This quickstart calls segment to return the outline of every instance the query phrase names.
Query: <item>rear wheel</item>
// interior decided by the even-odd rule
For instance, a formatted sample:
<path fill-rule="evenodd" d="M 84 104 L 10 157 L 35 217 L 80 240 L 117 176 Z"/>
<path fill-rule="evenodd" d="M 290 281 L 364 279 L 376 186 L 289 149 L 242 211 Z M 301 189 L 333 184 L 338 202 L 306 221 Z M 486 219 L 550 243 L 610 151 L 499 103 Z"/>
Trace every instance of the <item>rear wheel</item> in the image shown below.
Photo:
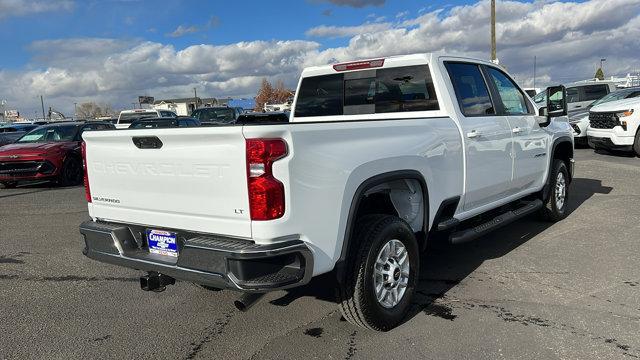
<path fill-rule="evenodd" d="M 378 331 L 387 331 L 399 325 L 406 317 L 411 305 L 417 282 L 419 267 L 419 248 L 415 237 L 409 225 L 398 217 L 386 215 L 368 215 L 360 220 L 356 226 L 354 238 L 358 247 L 349 258 L 344 278 L 339 281 L 338 296 L 341 311 L 345 319 L 355 325 Z"/>
<path fill-rule="evenodd" d="M 634 143 L 633 148 L 634 152 L 636 156 L 640 157 L 640 129 L 639 129 L 636 134 Z"/>
<path fill-rule="evenodd" d="M 68 186 L 79 185 L 83 180 L 83 172 L 82 163 L 78 158 L 68 157 L 64 162 L 62 167 L 58 176 L 57 183 L 62 186 Z"/>
<path fill-rule="evenodd" d="M 570 180 L 565 162 L 558 159 L 554 159 L 552 170 L 550 174 L 550 189 L 546 200 L 544 200 L 544 206 L 541 211 L 541 213 L 544 219 L 549 221 L 556 222 L 564 219 L 568 215 L 567 210 L 569 184 Z"/>

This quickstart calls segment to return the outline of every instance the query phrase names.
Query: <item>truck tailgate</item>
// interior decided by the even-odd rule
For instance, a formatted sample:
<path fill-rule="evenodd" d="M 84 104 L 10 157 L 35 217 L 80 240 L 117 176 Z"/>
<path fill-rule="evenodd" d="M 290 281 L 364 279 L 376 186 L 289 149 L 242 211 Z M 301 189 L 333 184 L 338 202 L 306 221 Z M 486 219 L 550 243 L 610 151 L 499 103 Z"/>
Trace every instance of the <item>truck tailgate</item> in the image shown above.
<path fill-rule="evenodd" d="M 162 229 L 178 229 L 243 237 L 251 237 L 251 224 L 248 204 L 245 145 L 241 127 L 210 127 L 105 131 L 85 133 L 87 168 L 92 201 L 89 205 L 90 215 L 95 219 L 153 226 Z"/>

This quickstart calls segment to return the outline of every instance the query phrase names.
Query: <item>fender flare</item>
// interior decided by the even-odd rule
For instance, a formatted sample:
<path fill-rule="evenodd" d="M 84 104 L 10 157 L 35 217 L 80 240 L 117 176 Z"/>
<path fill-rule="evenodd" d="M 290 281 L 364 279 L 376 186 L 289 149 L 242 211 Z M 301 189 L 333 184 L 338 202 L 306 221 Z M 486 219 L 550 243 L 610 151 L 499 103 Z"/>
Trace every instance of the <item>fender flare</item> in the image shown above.
<path fill-rule="evenodd" d="M 561 136 L 556 138 L 553 143 L 551 147 L 551 153 L 549 159 L 549 166 L 548 164 L 549 169 L 546 181 L 544 187 L 543 186 L 542 199 L 543 201 L 547 199 L 550 191 L 551 173 L 556 150 L 558 146 L 562 143 L 569 142 L 567 143 L 572 144 L 573 149 L 573 143 L 569 136 Z M 573 178 L 573 172 L 571 168 L 568 168 L 570 178 Z"/>
<path fill-rule="evenodd" d="M 354 193 L 348 213 L 347 220 L 343 237 L 340 256 L 337 261 L 334 267 L 339 280 L 341 279 L 344 271 L 347 259 L 353 248 L 353 232 L 356 219 L 356 212 L 360 205 L 360 201 L 365 192 L 373 187 L 389 181 L 407 179 L 419 181 L 423 194 L 424 218 L 422 231 L 426 234 L 429 228 L 429 196 L 427 184 L 422 174 L 415 170 L 397 170 L 380 174 L 364 180 L 358 187 Z"/>

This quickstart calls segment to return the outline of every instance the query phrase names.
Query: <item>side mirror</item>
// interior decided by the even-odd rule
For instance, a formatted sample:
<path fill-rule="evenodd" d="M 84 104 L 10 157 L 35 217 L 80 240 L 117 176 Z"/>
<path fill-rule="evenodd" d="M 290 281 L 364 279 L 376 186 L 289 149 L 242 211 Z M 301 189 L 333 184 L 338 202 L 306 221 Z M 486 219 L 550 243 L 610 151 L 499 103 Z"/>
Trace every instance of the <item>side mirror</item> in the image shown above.
<path fill-rule="evenodd" d="M 566 88 L 561 85 L 558 86 L 554 86 L 546 88 L 546 106 L 539 108 L 539 116 L 544 117 L 544 121 L 539 121 L 539 125 L 544 127 L 549 125 L 552 118 L 556 117 L 567 116 L 567 107 Z"/>
<path fill-rule="evenodd" d="M 557 86 L 548 87 L 546 90 L 547 106 L 547 117 L 551 118 L 556 117 L 567 116 L 567 103 L 566 88 L 561 85 Z"/>

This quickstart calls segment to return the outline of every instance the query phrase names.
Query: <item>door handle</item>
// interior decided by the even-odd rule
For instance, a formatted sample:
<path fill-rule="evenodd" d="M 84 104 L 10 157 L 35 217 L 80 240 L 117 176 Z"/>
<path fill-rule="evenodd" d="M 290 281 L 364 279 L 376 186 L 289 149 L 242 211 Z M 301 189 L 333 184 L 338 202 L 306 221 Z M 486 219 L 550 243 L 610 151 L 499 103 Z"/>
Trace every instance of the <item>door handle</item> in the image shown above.
<path fill-rule="evenodd" d="M 473 130 L 465 135 L 469 138 L 475 138 L 480 136 L 480 133 L 475 130 Z"/>
<path fill-rule="evenodd" d="M 512 132 L 515 134 L 520 134 L 518 133 L 522 132 L 522 129 L 520 127 L 516 127 L 512 129 Z"/>

